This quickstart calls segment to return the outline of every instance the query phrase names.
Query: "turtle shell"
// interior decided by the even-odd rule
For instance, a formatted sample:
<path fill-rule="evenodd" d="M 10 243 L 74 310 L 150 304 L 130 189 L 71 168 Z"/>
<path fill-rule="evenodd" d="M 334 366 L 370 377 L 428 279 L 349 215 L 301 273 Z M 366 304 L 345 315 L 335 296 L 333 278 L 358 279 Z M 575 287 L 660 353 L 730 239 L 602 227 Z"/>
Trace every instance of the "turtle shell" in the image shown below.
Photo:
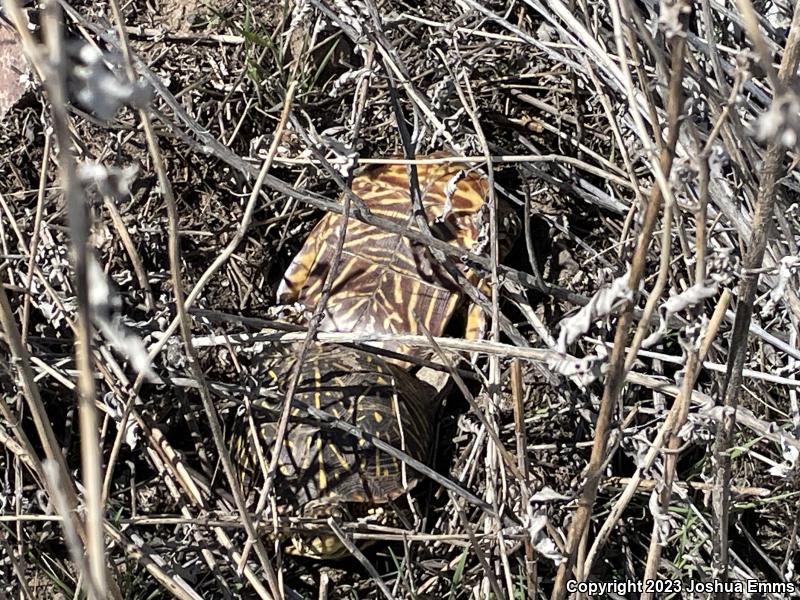
<path fill-rule="evenodd" d="M 390 233 L 352 218 L 347 223 L 342 257 L 332 281 L 332 290 L 320 326 L 320 330 L 347 332 L 357 331 L 387 334 L 422 334 L 422 325 L 435 336 L 441 335 L 462 298 L 461 288 L 435 259 L 427 247 L 398 234 Z M 417 169 L 421 199 L 431 231 L 438 238 L 462 250 L 473 252 L 484 252 L 488 223 L 487 178 L 479 172 L 459 163 L 418 164 Z M 282 303 L 299 302 L 312 309 L 317 305 L 333 262 L 344 219 L 341 215 L 328 213 L 316 226 L 286 272 L 278 290 L 278 301 Z M 405 165 L 383 165 L 368 169 L 353 180 L 352 189 L 363 201 L 371 213 L 412 229 L 418 229 L 413 219 L 408 172 Z M 382 346 L 402 354 L 412 353 L 411 347 L 388 341 Z M 458 261 L 453 262 L 474 284 L 479 283 L 474 273 Z M 466 338 L 480 337 L 481 332 L 471 330 L 469 324 Z M 483 328 L 482 323 L 471 328 Z"/>
<path fill-rule="evenodd" d="M 374 505 L 388 502 L 408 491 L 418 476 L 397 459 L 376 448 L 366 439 L 377 438 L 421 461 L 426 461 L 432 434 L 432 423 L 436 392 L 433 387 L 416 379 L 402 369 L 366 352 L 339 346 L 315 344 L 303 362 L 286 435 L 280 451 L 275 487 L 279 503 L 299 513 L 308 502 L 335 498 L 338 502 Z M 275 444 L 278 425 L 288 382 L 296 360 L 291 351 L 272 360 L 264 369 L 272 394 L 253 403 L 252 409 L 258 440 L 244 425 L 244 418 L 234 441 L 236 456 L 246 486 L 253 491 L 263 483 L 263 471 L 258 464 L 256 442 L 268 464 Z M 338 421 L 359 428 L 361 437 L 344 431 L 308 408 L 326 413 Z"/>

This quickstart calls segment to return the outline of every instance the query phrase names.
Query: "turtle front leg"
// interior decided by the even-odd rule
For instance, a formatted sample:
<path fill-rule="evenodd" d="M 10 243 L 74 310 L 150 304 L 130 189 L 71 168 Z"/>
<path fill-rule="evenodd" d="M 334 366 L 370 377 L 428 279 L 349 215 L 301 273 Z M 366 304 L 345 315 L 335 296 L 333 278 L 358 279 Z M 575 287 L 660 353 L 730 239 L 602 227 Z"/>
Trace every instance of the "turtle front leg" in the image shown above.
<path fill-rule="evenodd" d="M 298 253 L 294 258 L 286 270 L 278 287 L 276 295 L 278 304 L 290 304 L 299 300 L 306 285 L 310 274 L 318 257 L 320 249 L 319 244 L 320 236 L 317 231 L 326 224 L 327 218 L 323 218 L 314 229 Z"/>
<path fill-rule="evenodd" d="M 485 311 L 476 303 L 470 302 L 467 314 L 467 319 L 465 331 L 465 339 L 474 341 L 485 339 L 488 326 L 488 319 Z M 483 294 L 489 297 L 491 292 L 487 285 L 483 284 L 477 287 Z"/>

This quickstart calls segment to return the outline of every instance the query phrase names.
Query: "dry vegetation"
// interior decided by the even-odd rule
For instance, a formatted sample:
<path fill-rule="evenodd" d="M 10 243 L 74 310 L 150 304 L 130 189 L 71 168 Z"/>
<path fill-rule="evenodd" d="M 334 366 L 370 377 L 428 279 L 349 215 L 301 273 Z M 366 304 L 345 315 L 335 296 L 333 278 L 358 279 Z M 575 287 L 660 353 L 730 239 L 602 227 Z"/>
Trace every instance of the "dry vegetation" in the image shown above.
<path fill-rule="evenodd" d="M 387 0 L 259 2 L 224 0 L 64 2 L 64 16 L 27 7 L 26 50 L 36 70 L 24 95 L 0 121 L 0 445 L 0 598 L 270 598 L 564 598 L 568 579 L 602 582 L 643 580 L 800 582 L 798 459 L 800 454 L 798 249 L 800 230 L 798 154 L 800 21 L 787 0 L 610 1 Z M 432 468 L 453 485 L 426 480 L 411 493 L 417 519 L 401 532 L 363 524 L 357 534 L 387 540 L 364 548 L 362 557 L 324 564 L 287 555 L 270 531 L 313 524 L 242 514 L 221 461 L 228 428 L 252 385 L 249 364 L 266 339 L 303 340 L 304 331 L 275 330 L 274 289 L 286 265 L 324 209 L 342 211 L 341 192 L 356 167 L 376 159 L 443 150 L 493 168 L 495 190 L 527 218 L 525 234 L 495 272 L 500 308 L 507 322 L 485 342 L 471 344 L 479 358 L 462 364 L 474 402 L 455 392 L 440 410 Z M 20 24 L 20 2 L 5 0 L 6 19 Z M 263 534 L 263 546 L 247 540 L 254 524 Z M 16 46 L 0 46 L 0 66 L 22 63 L 1 55 Z"/>

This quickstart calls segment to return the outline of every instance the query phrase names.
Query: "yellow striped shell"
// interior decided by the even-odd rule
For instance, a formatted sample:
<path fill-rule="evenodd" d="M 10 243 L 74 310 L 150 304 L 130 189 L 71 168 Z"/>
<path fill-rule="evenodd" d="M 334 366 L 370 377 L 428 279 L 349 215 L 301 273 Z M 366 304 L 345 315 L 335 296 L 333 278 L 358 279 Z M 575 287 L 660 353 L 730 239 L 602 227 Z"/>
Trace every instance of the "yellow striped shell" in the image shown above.
<path fill-rule="evenodd" d="M 341 262 L 332 283 L 332 291 L 320 327 L 321 331 L 358 331 L 388 334 L 422 334 L 421 323 L 435 336 L 441 335 L 462 298 L 461 288 L 432 256 L 427 248 L 398 234 L 392 234 L 352 218 L 348 220 Z M 417 170 L 422 201 L 431 230 L 436 237 L 460 249 L 472 252 L 484 250 L 488 219 L 487 194 L 488 186 L 486 176 L 459 163 L 418 164 Z M 344 219 L 341 215 L 328 213 L 316 226 L 286 272 L 278 290 L 278 301 L 282 303 L 300 302 L 310 308 L 315 308 L 332 264 Z M 353 180 L 352 188 L 373 214 L 416 230 L 411 208 L 409 176 L 405 165 L 383 165 L 368 169 Z M 465 337 L 472 339 L 481 337 L 486 322 L 479 308 L 471 307 Z M 405 354 L 412 352 L 411 348 L 398 343 L 385 343 L 384 347 Z M 475 274 L 455 260 L 458 267 L 474 284 L 478 284 Z"/>
<path fill-rule="evenodd" d="M 359 505 L 375 506 L 387 503 L 406 492 L 419 477 L 394 457 L 376 448 L 365 439 L 376 438 L 423 462 L 428 458 L 436 390 L 403 370 L 372 354 L 355 349 L 315 343 L 303 362 L 286 435 L 280 451 L 275 489 L 279 505 L 296 514 L 316 516 L 320 507 Z M 243 418 L 238 424 L 233 436 L 234 458 L 248 492 L 257 492 L 265 479 L 257 458 L 260 450 L 268 465 L 275 444 L 278 425 L 288 381 L 295 364 L 297 347 L 292 347 L 283 353 L 271 357 L 263 367 L 267 387 L 275 391 L 269 398 L 261 398 L 251 406 L 257 433 L 256 439 Z M 357 427 L 362 434 L 360 438 L 318 418 L 308 407 L 325 412 L 343 423 Z M 331 557 L 333 549 L 323 550 L 331 544 L 329 537 L 323 537 L 322 549 L 307 549 L 304 554 Z"/>

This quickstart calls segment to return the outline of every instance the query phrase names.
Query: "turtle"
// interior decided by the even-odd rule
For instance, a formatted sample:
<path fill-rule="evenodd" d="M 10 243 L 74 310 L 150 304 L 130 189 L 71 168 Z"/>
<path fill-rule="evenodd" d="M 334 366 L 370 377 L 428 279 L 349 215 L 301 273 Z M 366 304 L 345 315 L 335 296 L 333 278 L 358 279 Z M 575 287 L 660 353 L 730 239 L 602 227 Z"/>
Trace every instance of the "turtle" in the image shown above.
<path fill-rule="evenodd" d="M 277 505 L 284 514 L 311 518 L 334 517 L 347 520 L 378 514 L 377 520 L 384 524 L 393 522 L 395 501 L 416 486 L 420 476 L 399 459 L 374 446 L 371 440 L 378 439 L 423 463 L 428 459 L 433 433 L 433 419 L 440 397 L 436 389 L 397 366 L 372 353 L 355 348 L 314 342 L 302 363 L 286 433 L 279 453 L 274 487 Z M 239 419 L 232 438 L 233 456 L 247 495 L 253 504 L 264 481 L 264 470 L 258 460 L 259 453 L 269 463 L 274 448 L 288 380 L 296 363 L 298 343 L 281 351 L 261 353 L 256 369 L 264 390 L 251 406 L 254 427 L 247 426 L 248 419 Z M 287 552 L 317 559 L 339 559 L 349 554 L 340 539 L 332 533 L 316 533 L 311 536 L 294 535 Z"/>
<path fill-rule="evenodd" d="M 401 235 L 385 231 L 351 217 L 347 223 L 342 255 L 319 327 L 320 331 L 365 332 L 384 334 L 422 334 L 425 328 L 434 336 L 441 335 L 464 298 L 462 288 L 432 255 L 428 247 Z M 488 181 L 484 174 L 461 162 L 440 162 L 421 163 L 417 167 L 420 196 L 432 234 L 462 251 L 486 255 L 488 251 Z M 316 225 L 286 270 L 277 290 L 277 303 L 286 305 L 297 303 L 309 310 L 316 308 L 334 259 L 344 216 L 328 212 Z M 383 164 L 367 168 L 353 179 L 352 188 L 372 214 L 418 231 L 413 215 L 408 172 L 404 164 Z M 521 228 L 509 204 L 498 202 L 501 253 L 507 251 Z M 478 305 L 470 304 L 467 312 L 464 338 L 480 339 L 486 331 L 486 315 Z M 398 342 L 384 342 L 378 345 L 404 356 L 427 357 L 427 353 Z M 474 284 L 486 291 L 486 284 L 460 260 L 455 260 L 456 267 Z M 403 366 L 409 364 L 399 359 L 389 359 Z M 444 158 L 446 154 L 436 153 L 431 158 Z"/>

